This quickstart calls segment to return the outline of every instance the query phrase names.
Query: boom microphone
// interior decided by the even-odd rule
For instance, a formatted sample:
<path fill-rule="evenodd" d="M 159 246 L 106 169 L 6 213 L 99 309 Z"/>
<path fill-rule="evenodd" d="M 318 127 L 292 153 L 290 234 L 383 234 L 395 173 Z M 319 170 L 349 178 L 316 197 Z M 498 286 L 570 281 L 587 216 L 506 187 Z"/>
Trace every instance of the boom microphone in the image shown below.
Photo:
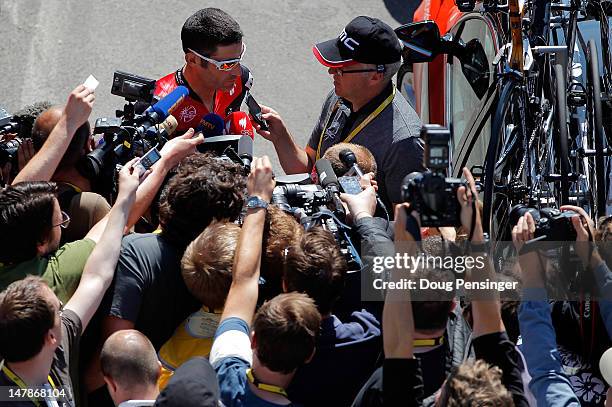
<path fill-rule="evenodd" d="M 236 111 L 229 114 L 226 121 L 226 130 L 227 134 L 231 134 L 244 135 L 251 137 L 251 139 L 254 139 L 254 131 L 253 126 L 249 118 L 247 113 L 242 111 Z"/>
<path fill-rule="evenodd" d="M 340 191 L 340 184 L 329 160 L 325 159 L 320 159 L 314 164 L 320 185 L 331 193 L 335 208 L 335 212 L 344 218 L 345 214 L 344 208 L 339 197 Z"/>
<path fill-rule="evenodd" d="M 251 164 L 253 157 L 253 140 L 247 135 L 243 135 L 238 142 L 238 155 L 242 161 L 245 168 L 250 170 Z"/>

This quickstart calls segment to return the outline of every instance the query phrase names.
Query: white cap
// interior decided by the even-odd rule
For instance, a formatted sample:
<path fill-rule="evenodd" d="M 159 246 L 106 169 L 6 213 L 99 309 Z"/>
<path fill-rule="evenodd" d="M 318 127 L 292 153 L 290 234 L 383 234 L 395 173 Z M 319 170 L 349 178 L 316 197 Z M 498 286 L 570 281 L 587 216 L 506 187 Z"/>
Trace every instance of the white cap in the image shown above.
<path fill-rule="evenodd" d="M 612 385 L 612 347 L 611 349 L 606 350 L 601 357 L 599 364 L 600 370 L 603 377 L 608 384 L 608 385 Z"/>

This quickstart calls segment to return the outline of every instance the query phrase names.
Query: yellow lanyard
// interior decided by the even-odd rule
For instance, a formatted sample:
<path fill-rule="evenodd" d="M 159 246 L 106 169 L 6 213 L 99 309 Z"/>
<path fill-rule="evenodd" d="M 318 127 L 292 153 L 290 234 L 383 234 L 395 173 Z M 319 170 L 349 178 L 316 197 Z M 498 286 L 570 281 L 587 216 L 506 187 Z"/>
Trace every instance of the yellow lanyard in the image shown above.
<path fill-rule="evenodd" d="M 246 372 L 248 380 L 258 388 L 265 391 L 274 393 L 279 394 L 283 396 L 288 398 L 286 391 L 282 388 L 278 386 L 262 383 L 254 377 L 251 367 Z"/>
<path fill-rule="evenodd" d="M 444 336 L 440 336 L 442 337 L 427 339 L 414 339 L 413 342 L 413 346 L 416 347 L 429 347 L 436 346 L 440 345 L 444 343 Z"/>
<path fill-rule="evenodd" d="M 23 390 L 27 390 L 29 388 L 22 379 L 13 372 L 4 363 L 2 367 L 2 372 L 15 384 Z M 48 382 L 54 390 L 56 387 L 50 375 L 48 377 Z M 41 407 L 39 401 L 34 399 L 30 399 L 37 407 Z"/>
<path fill-rule="evenodd" d="M 392 93 L 368 116 L 351 132 L 343 142 L 348 143 L 389 105 L 392 101 L 396 93 L 396 89 L 393 85 L 392 89 Z M 320 160 L 320 154 L 323 138 L 329 124 L 328 120 L 320 136 L 316 154 L 316 160 Z M 331 115 L 330 120 L 332 120 L 337 109 L 337 104 Z"/>

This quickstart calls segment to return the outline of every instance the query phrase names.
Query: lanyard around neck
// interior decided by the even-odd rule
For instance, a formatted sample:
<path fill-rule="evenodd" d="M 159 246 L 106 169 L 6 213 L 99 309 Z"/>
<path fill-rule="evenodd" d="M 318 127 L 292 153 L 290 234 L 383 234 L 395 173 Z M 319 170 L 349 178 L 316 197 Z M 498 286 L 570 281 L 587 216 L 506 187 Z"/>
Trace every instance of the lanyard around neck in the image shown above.
<path fill-rule="evenodd" d="M 23 390 L 27 390 L 29 388 L 24 381 L 16 374 L 2 361 L 2 372 L 6 375 L 8 379 L 12 381 L 12 382 Z M 48 377 L 48 382 L 54 390 L 56 387 L 50 375 Z M 31 398 L 30 400 L 38 407 L 40 407 L 39 401 Z"/>
<path fill-rule="evenodd" d="M 392 86 L 392 93 L 350 133 L 345 140 L 341 142 L 348 143 L 375 118 L 392 102 L 394 97 L 396 93 L 396 88 Z M 334 114 L 338 107 L 338 103 L 333 111 L 320 136 L 316 154 L 316 160 L 320 159 L 321 148 L 324 135 L 329 125 L 329 121 L 334 117 Z"/>
<path fill-rule="evenodd" d="M 251 367 L 246 372 L 247 377 L 249 381 L 259 389 L 269 392 L 279 394 L 283 396 L 288 398 L 287 392 L 282 388 L 278 386 L 262 383 L 254 376 Z"/>

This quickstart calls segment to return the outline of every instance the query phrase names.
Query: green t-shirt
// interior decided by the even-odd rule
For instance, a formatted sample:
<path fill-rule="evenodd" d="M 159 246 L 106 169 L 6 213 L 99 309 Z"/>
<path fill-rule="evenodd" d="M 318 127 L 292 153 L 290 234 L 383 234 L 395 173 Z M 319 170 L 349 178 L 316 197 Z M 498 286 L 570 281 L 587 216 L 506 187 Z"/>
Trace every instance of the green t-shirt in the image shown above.
<path fill-rule="evenodd" d="M 84 267 L 89 256 L 95 246 L 95 242 L 90 239 L 84 239 L 62 245 L 56 252 L 45 257 L 36 257 L 32 259 L 18 264 L 14 266 L 6 266 L 0 265 L 0 291 L 4 290 L 9 285 L 13 282 L 24 278 L 29 275 L 37 275 L 43 278 L 61 301 L 66 303 L 74 293 L 79 284 Z"/>

